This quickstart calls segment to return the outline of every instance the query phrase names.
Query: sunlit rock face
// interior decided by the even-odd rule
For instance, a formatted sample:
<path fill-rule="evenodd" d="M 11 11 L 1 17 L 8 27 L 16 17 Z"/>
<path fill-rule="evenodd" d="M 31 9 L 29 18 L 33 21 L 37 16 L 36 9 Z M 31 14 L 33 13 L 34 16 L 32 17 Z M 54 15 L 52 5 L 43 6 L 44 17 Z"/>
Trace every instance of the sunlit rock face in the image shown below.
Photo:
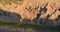
<path fill-rule="evenodd" d="M 47 24 L 52 24 L 50 25 L 54 24 L 53 25 L 58 23 L 59 21 L 60 23 L 60 0 L 24 0 L 22 1 L 18 1 L 18 4 L 12 3 L 11 2 L 9 6 L 9 4 L 2 5 L 4 4 L 0 3 L 0 9 L 2 9 L 9 12 L 19 14 L 21 17 L 21 21 L 19 22 L 22 22 L 23 19 L 27 19 L 31 21 L 33 24 L 35 20 L 36 24 L 38 21 L 39 25 L 40 23 Z M 10 17 L 13 18 L 14 17 L 15 19 L 13 20 L 17 19 L 15 17 L 16 17 L 18 16 L 10 15 L 13 16 L 13 17 Z M 20 21 L 20 17 L 19 19 Z M 24 23 L 25 23 L 25 22 L 24 21 Z"/>

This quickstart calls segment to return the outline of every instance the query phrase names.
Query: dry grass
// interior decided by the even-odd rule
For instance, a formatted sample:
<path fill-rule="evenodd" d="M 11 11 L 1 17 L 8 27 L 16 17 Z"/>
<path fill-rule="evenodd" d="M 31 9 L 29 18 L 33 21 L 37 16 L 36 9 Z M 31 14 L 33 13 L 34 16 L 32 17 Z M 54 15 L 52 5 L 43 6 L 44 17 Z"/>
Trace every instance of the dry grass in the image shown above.
<path fill-rule="evenodd" d="M 0 3 L 6 4 L 17 3 L 19 2 L 17 1 L 24 1 L 22 0 L 0 0 Z"/>

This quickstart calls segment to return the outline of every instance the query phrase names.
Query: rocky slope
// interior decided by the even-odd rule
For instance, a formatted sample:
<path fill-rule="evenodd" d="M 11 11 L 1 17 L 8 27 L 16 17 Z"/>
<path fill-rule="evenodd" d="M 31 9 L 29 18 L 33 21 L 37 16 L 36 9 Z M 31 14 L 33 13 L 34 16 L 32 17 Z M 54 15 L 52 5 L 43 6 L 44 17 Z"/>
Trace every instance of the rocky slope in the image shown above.
<path fill-rule="evenodd" d="M 0 3 L 0 9 L 4 10 L 4 11 L 11 12 L 11 13 L 15 13 L 20 16 L 20 17 L 17 16 L 15 17 L 15 15 L 12 15 L 10 14 L 11 16 L 13 16 L 13 19 L 12 19 L 12 17 L 10 17 L 10 18 L 8 17 L 8 18 L 7 17 L 3 16 L 4 17 L 8 19 L 9 18 L 10 19 L 14 20 L 14 21 L 17 21 L 17 18 L 18 18 L 18 21 L 22 22 L 23 19 L 27 19 L 30 20 L 32 23 L 33 21 L 37 23 L 37 22 L 39 23 L 42 22 L 44 24 L 44 23 L 52 24 L 53 23 L 53 25 L 55 25 L 60 23 L 60 0 L 22 0 L 21 2 L 20 0 L 17 1 L 17 4 L 12 2 L 10 4 L 4 4 L 5 3 L 5 1 L 2 2 Z M 52 23 L 49 23 L 52 22 Z M 0 13 L 1 14 L 1 13 Z M 7 14 L 7 13 L 6 13 Z M 8 16 L 8 15 L 7 16 Z"/>

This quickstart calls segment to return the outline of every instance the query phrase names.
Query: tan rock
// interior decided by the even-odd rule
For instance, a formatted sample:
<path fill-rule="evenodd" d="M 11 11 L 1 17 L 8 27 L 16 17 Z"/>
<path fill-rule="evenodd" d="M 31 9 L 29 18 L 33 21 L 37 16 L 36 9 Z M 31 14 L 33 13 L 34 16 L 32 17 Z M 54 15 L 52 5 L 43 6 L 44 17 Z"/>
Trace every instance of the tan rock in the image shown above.
<path fill-rule="evenodd" d="M 57 15 L 60 15 L 60 11 L 57 10 L 55 13 L 55 10 L 59 8 L 60 10 L 59 6 L 60 8 L 60 2 L 59 2 L 55 0 L 24 0 L 23 3 L 21 1 L 22 4 L 21 5 L 19 4 L 11 3 L 11 5 L 6 5 L 8 4 L 5 5 L 1 4 L 0 6 L 2 7 L 0 8 L 9 12 L 13 12 L 18 14 L 21 15 L 22 19 L 26 19 L 33 20 L 36 16 L 37 18 L 36 14 L 37 16 L 37 12 L 38 14 L 41 7 L 44 8 L 46 2 L 47 3 L 49 4 L 46 6 L 47 10 L 46 13 L 41 14 L 40 18 L 45 18 L 48 14 L 51 15 L 49 19 L 55 19 L 59 16 Z M 36 9 L 35 10 L 36 7 L 40 7 Z M 29 10 L 24 9 L 27 8 Z M 20 2 L 19 1 L 19 3 L 20 3 Z M 29 8 L 30 7 L 32 8 Z M 31 9 L 32 9 L 32 10 L 31 11 Z M 54 13 L 56 14 L 53 14 Z"/>

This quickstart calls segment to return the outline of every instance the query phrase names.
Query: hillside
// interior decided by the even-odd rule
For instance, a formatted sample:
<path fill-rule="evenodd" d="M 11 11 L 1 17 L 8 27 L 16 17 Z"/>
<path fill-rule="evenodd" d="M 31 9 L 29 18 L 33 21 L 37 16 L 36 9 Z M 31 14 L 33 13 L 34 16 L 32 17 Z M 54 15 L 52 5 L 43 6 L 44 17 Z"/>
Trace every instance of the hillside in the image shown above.
<path fill-rule="evenodd" d="M 0 32 L 59 32 L 60 30 L 60 0 L 0 0 Z"/>
<path fill-rule="evenodd" d="M 2 10 L 2 11 L 6 11 L 6 12 L 2 12 L 0 11 L 0 14 L 2 14 L 3 13 L 4 15 L 6 14 L 6 16 L 2 16 L 0 15 L 0 17 L 4 17 L 0 19 L 6 19 L 6 20 L 9 19 L 9 21 L 18 21 L 19 22 L 20 21 L 22 23 L 24 19 L 28 19 L 32 23 L 33 21 L 35 21 L 40 23 L 40 22 L 46 23 L 47 22 L 49 25 L 51 21 L 53 24 L 57 24 L 57 23 L 59 24 L 60 23 L 60 0 L 0 0 L 0 10 Z M 6 13 L 4 14 L 4 13 Z M 9 15 L 11 15 L 9 16 Z M 17 15 L 15 16 L 15 15 Z M 34 20 L 34 19 L 36 19 Z"/>

